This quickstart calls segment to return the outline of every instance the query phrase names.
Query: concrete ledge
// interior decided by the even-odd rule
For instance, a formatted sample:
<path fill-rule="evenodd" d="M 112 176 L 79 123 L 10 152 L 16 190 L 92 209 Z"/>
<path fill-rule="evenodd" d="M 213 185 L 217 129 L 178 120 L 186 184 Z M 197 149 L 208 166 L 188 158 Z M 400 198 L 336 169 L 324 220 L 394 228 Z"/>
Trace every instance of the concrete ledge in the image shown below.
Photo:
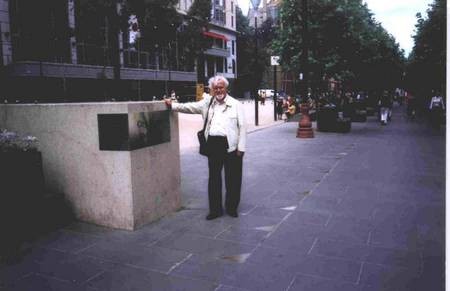
<path fill-rule="evenodd" d="M 74 209 L 77 218 L 84 221 L 106 226 L 131 230 L 157 219 L 181 207 L 180 186 L 180 169 L 178 119 L 178 113 L 169 113 L 170 141 L 133 150 L 119 151 L 110 151 L 100 150 L 99 139 L 98 114 L 128 114 L 128 129 L 131 134 L 147 134 L 141 132 L 142 126 L 137 125 L 136 114 L 166 110 L 164 102 L 116 102 L 94 103 L 40 104 L 0 104 L 0 127 L 26 134 L 34 135 L 39 139 L 47 190 L 58 193 L 64 193 Z"/>

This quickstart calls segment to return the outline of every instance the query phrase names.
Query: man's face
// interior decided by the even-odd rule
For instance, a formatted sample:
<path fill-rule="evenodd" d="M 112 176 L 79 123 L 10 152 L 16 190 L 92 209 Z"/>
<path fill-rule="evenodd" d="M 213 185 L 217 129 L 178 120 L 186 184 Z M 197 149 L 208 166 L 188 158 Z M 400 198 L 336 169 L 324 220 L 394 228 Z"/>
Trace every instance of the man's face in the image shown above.
<path fill-rule="evenodd" d="M 226 95 L 226 87 L 224 82 L 223 81 L 219 81 L 213 84 L 213 94 L 218 101 L 220 101 L 224 99 Z"/>

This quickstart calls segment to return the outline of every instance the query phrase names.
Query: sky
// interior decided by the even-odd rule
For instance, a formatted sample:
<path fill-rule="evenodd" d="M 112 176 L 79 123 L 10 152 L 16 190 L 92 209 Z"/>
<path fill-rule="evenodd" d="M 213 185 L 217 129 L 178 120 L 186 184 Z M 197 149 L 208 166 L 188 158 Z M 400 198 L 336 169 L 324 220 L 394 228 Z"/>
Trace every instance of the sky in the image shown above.
<path fill-rule="evenodd" d="M 396 40 L 400 45 L 400 48 L 405 51 L 405 56 L 408 56 L 411 51 L 414 44 L 414 41 L 412 37 L 415 33 L 415 25 L 417 22 L 416 13 L 420 12 L 424 18 L 426 15 L 426 10 L 433 1 L 434 0 L 364 0 L 374 15 L 374 18 L 381 23 L 384 28 L 391 34 L 393 35 Z M 247 15 L 250 0 L 236 0 L 245 15 Z"/>

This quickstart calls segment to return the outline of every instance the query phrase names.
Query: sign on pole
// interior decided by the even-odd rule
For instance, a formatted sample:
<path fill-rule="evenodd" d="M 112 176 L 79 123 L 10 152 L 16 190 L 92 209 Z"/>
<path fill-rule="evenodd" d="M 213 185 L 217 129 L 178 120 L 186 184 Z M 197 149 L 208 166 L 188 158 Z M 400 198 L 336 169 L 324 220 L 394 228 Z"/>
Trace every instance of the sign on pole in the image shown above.
<path fill-rule="evenodd" d="M 279 65 L 279 61 L 280 57 L 278 56 L 271 56 L 271 65 L 273 66 L 277 66 Z"/>

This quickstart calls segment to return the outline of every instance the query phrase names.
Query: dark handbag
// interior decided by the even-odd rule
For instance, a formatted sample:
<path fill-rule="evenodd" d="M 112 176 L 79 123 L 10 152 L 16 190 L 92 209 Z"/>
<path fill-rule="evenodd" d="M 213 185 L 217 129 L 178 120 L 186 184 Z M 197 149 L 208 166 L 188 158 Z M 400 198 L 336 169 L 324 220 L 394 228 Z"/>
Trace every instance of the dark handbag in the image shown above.
<path fill-rule="evenodd" d="M 208 156 L 207 151 L 207 141 L 204 135 L 204 130 L 205 132 L 204 128 L 203 130 L 197 132 L 197 136 L 199 141 L 199 152 L 201 155 Z"/>
<path fill-rule="evenodd" d="M 199 152 L 201 155 L 208 156 L 207 143 L 207 141 L 204 133 L 205 133 L 206 126 L 208 118 L 210 108 L 214 97 L 212 97 L 208 107 L 208 110 L 205 118 L 204 125 L 202 130 L 197 132 L 197 136 L 199 141 Z"/>

